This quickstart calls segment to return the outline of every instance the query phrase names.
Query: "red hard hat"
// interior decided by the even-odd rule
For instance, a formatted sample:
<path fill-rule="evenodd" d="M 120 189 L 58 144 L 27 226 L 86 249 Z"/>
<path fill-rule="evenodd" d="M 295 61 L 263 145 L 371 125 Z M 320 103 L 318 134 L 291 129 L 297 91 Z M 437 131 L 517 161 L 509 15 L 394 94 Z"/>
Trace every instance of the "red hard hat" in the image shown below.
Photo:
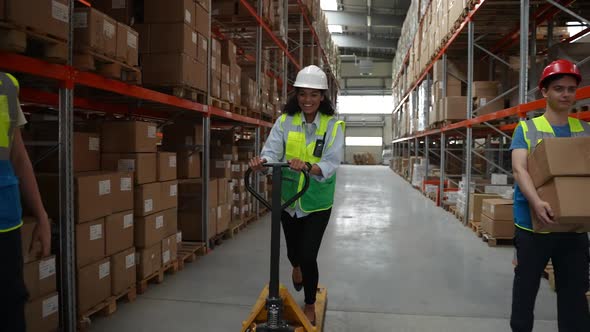
<path fill-rule="evenodd" d="M 539 89 L 541 89 L 543 81 L 549 77 L 555 75 L 565 74 L 574 76 L 579 84 L 582 78 L 579 70 L 577 66 L 573 63 L 567 60 L 559 59 L 552 62 L 544 68 L 541 78 L 539 82 Z"/>

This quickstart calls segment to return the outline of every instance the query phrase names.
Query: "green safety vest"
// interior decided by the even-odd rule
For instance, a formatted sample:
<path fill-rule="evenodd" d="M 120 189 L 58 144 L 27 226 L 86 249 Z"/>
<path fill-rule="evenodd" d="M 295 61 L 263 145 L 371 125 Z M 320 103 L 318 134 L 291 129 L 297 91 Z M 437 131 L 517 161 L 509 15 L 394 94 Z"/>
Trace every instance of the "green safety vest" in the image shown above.
<path fill-rule="evenodd" d="M 537 145 L 545 138 L 551 138 L 556 136 L 551 125 L 544 115 L 532 119 L 524 121 L 520 121 L 520 124 L 523 130 L 524 138 L 527 144 L 528 152 L 529 154 L 533 152 Z M 590 136 L 590 125 L 586 122 L 572 117 L 568 117 L 568 121 L 572 137 Z M 533 232 L 535 231 L 517 224 L 515 225 L 518 227 Z M 538 232 L 541 233 L 550 233 L 548 232 Z"/>
<path fill-rule="evenodd" d="M 12 75 L 0 72 L 0 233 L 7 232 L 17 229 L 22 225 L 22 209 L 20 199 L 19 183 L 18 179 L 15 175 L 10 158 L 11 149 L 13 138 L 13 134 L 17 124 L 18 112 L 18 92 L 19 86 L 18 82 Z"/>
<path fill-rule="evenodd" d="M 291 116 L 284 114 L 281 116 L 280 125 L 286 135 L 287 135 L 285 152 L 286 160 L 291 160 L 295 158 L 314 164 L 319 162 L 322 158 L 313 156 L 313 152 L 316 144 L 316 139 L 310 144 L 306 146 L 306 132 L 303 126 L 302 117 L 301 112 Z M 309 213 L 326 210 L 331 208 L 333 204 L 336 182 L 336 173 L 321 183 L 311 175 L 309 187 L 305 194 L 296 202 L 291 205 L 292 209 L 298 204 L 303 212 Z M 303 187 L 305 182 L 303 174 L 286 168 L 283 172 L 282 191 L 281 193 L 282 201 L 285 202 L 296 195 Z M 329 148 L 333 145 L 337 132 L 338 126 L 342 126 L 342 130 L 344 133 L 345 125 L 343 121 L 337 121 L 334 117 L 320 113 L 320 124 L 316 131 L 316 137 L 321 138 L 327 133 L 331 126 L 331 133 L 326 139 L 324 150 Z"/>

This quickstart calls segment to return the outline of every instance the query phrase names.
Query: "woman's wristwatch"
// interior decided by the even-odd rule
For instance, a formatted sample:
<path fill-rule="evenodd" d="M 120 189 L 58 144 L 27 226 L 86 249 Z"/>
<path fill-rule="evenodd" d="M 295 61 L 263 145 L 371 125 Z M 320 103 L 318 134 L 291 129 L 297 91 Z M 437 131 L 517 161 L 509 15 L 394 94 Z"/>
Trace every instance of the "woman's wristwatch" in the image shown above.
<path fill-rule="evenodd" d="M 305 162 L 306 165 L 308 169 L 308 171 L 311 171 L 312 167 L 312 164 L 308 162 Z"/>

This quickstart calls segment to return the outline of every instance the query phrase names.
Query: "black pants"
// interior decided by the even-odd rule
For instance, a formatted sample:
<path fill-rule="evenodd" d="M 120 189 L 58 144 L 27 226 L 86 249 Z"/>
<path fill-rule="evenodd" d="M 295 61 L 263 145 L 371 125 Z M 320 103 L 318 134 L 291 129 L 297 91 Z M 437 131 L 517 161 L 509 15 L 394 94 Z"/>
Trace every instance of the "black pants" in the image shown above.
<path fill-rule="evenodd" d="M 329 221 L 331 213 L 331 209 L 323 211 L 315 212 L 303 218 L 296 218 L 292 217 L 286 212 L 282 212 L 282 224 L 286 240 L 288 259 L 293 267 L 301 267 L 303 278 L 305 301 L 306 304 L 314 304 L 316 300 L 316 295 L 319 278 L 319 274 L 317 262 L 317 258 L 323 235 Z"/>
<path fill-rule="evenodd" d="M 516 247 L 518 264 L 515 270 L 513 289 L 512 314 L 510 324 L 513 332 L 529 332 L 533 330 L 535 300 L 537 295 L 543 271 L 550 258 L 554 266 L 557 297 L 558 325 L 560 332 L 575 332 L 590 331 L 590 317 L 588 303 L 585 294 L 589 288 L 589 259 L 587 234 L 567 233 L 537 234 L 517 228 L 514 242 Z"/>
<path fill-rule="evenodd" d="M 4 233 L 0 233 L 0 332 L 26 332 L 24 310 L 28 295 L 24 282 L 23 273 L 23 260 L 20 229 Z"/>

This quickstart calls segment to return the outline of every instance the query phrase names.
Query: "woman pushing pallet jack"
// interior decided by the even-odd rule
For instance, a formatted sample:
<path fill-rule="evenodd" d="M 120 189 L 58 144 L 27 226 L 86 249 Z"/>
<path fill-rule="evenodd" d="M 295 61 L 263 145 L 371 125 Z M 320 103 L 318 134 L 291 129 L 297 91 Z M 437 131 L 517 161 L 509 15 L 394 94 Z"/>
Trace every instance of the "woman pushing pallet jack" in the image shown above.
<path fill-rule="evenodd" d="M 319 276 L 317 262 L 317 258 L 322 238 L 330 217 L 336 184 L 336 171 L 342 160 L 344 141 L 344 122 L 334 118 L 334 109 L 326 93 L 328 89 L 327 76 L 318 66 L 308 66 L 299 72 L 295 84 L 295 93 L 289 100 L 284 108 L 282 116 L 276 121 L 266 142 L 260 157 L 253 158 L 249 163 L 250 171 L 261 171 L 266 166 L 273 167 L 273 207 L 265 201 L 248 186 L 249 191 L 272 211 L 272 221 L 271 272 L 270 291 L 267 287 L 262 293 L 250 317 L 243 325 L 243 331 L 294 331 L 298 326 L 303 331 L 320 331 L 324 320 L 326 293 L 326 289 L 318 286 Z M 292 277 L 294 288 L 298 291 L 304 288 L 305 304 L 303 310 L 297 306 L 284 286 L 278 287 L 278 276 L 280 229 L 279 219 L 281 220 L 287 244 L 287 254 L 293 268 Z M 279 327 L 281 319 L 292 323 L 291 327 Z M 278 305 L 274 300 L 280 296 L 283 302 Z M 266 322 L 265 325 L 252 328 L 261 322 Z M 278 315 L 270 314 L 279 311 Z"/>

